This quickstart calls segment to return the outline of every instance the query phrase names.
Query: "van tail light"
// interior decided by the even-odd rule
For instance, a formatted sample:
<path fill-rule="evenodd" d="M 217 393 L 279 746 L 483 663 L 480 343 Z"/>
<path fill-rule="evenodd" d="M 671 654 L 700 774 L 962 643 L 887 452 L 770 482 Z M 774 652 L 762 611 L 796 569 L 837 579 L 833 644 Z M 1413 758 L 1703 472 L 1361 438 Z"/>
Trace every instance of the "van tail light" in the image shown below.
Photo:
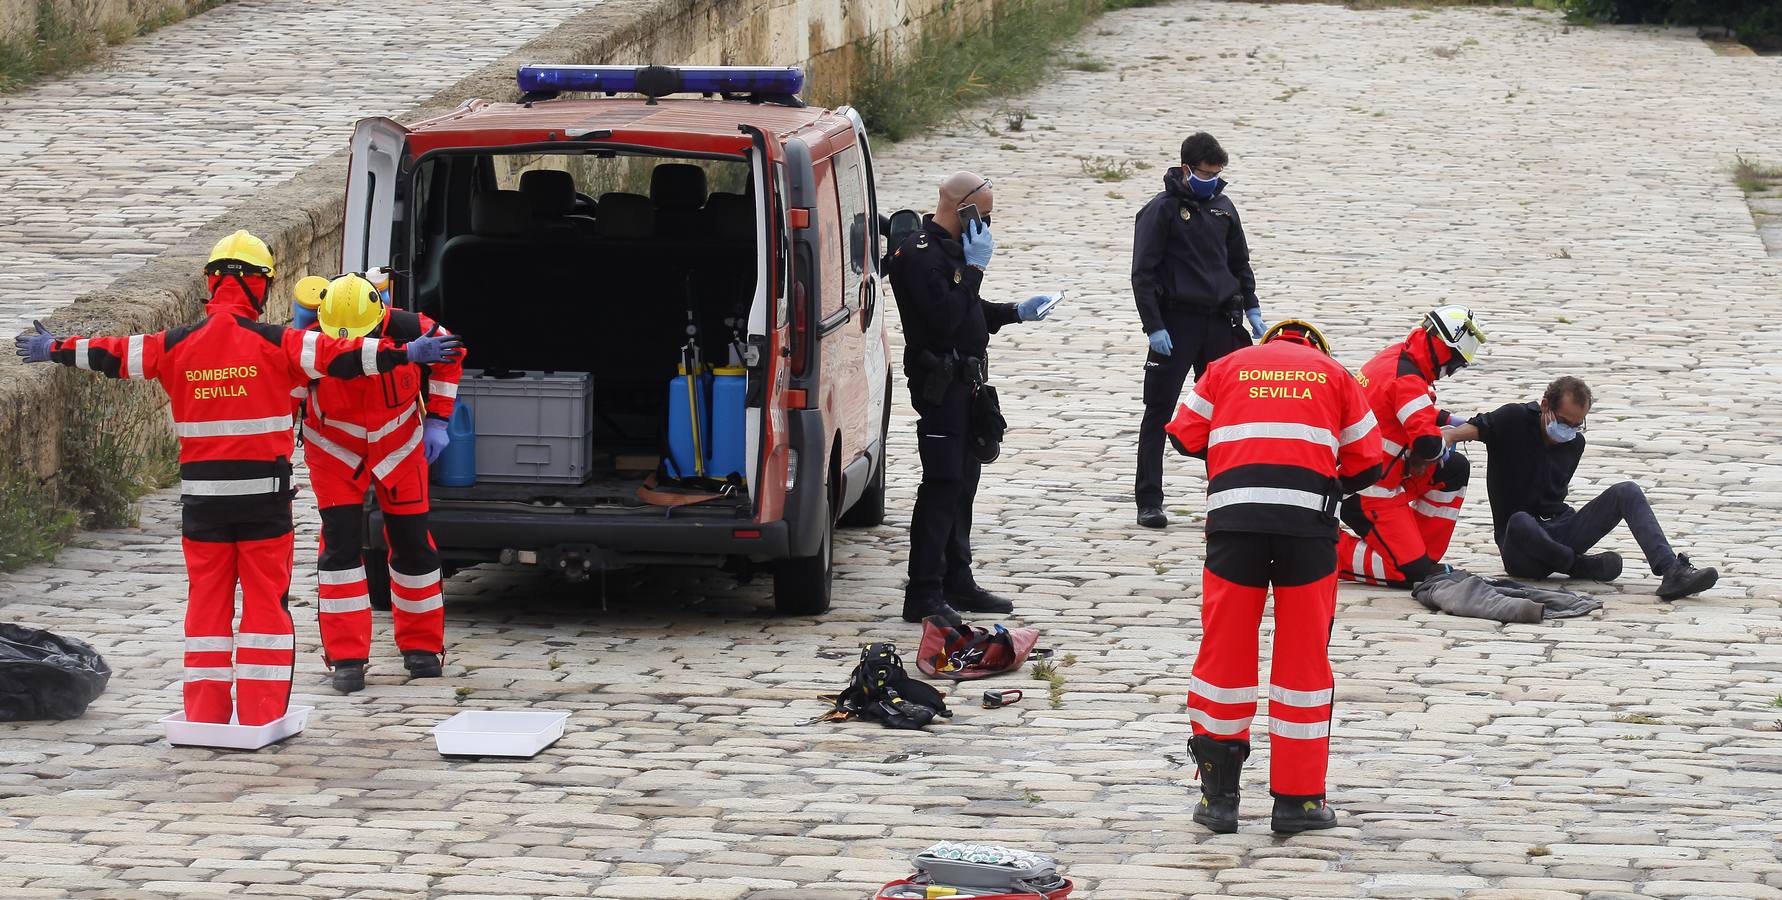
<path fill-rule="evenodd" d="M 796 488 L 798 469 L 798 451 L 794 449 L 788 449 L 787 472 L 785 480 L 785 492 L 790 493 Z"/>
<path fill-rule="evenodd" d="M 804 283 L 800 281 L 794 285 L 791 345 L 791 368 L 793 376 L 803 376 L 807 367 L 809 352 L 809 314 Z"/>

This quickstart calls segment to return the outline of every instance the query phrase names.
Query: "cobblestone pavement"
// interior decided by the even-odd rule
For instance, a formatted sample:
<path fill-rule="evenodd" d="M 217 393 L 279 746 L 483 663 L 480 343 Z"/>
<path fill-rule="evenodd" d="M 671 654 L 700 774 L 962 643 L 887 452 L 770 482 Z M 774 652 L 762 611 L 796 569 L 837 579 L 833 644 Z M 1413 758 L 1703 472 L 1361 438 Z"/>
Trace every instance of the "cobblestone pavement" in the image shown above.
<path fill-rule="evenodd" d="M 887 197 L 926 205 L 936 178 L 964 160 L 997 179 L 999 248 L 988 283 L 1002 297 L 1067 286 L 1072 298 L 1050 321 L 999 336 L 995 368 L 1015 432 L 979 498 L 981 581 L 1019 596 L 1021 617 L 1074 662 L 1057 709 L 1037 690 L 1016 708 L 982 711 L 961 694 L 955 721 L 918 734 L 857 725 L 798 726 L 843 679 L 862 640 L 916 641 L 894 613 L 916 468 L 908 405 L 895 418 L 892 522 L 841 540 L 837 607 L 818 622 L 769 619 L 767 588 L 699 570 L 614 576 L 604 608 L 592 590 L 502 571 L 464 573 L 450 584 L 451 680 L 404 684 L 383 621 L 369 690 L 343 699 L 322 684 L 312 601 L 298 607 L 302 699 L 319 707 L 302 737 L 253 755 L 168 748 L 154 721 L 177 707 L 180 561 L 170 498 L 151 499 L 140 531 L 89 534 L 57 563 L 0 579 L 4 617 L 91 637 L 119 672 L 85 719 L 0 730 L 0 893 L 8 897 L 255 896 L 857 899 L 904 871 L 906 854 L 937 839 L 972 838 L 1052 851 L 1096 900 L 1306 896 L 1574 898 L 1782 897 L 1776 806 L 1782 798 L 1782 564 L 1778 332 L 1757 328 L 1782 284 L 1725 169 L 1735 148 L 1782 157 L 1776 60 L 1719 57 L 1682 33 L 1563 28 L 1551 17 L 1511 11 L 1353 12 L 1337 7 L 1192 3 L 1111 14 L 1076 45 L 1114 69 L 1067 73 L 1017 104 L 1031 111 L 1025 131 L 989 137 L 971 127 L 881 150 Z M 1471 303 L 1493 339 L 1480 364 L 1445 389 L 1463 412 L 1533 395 L 1557 372 L 1588 374 L 1600 396 L 1578 492 L 1634 477 L 1649 489 L 1678 545 L 1725 574 L 1709 596 L 1667 606 L 1636 566 L 1616 586 L 1590 585 L 1607 609 L 1584 621 L 1509 627 L 1430 614 L 1394 591 L 1344 587 L 1334 641 L 1339 696 L 1331 787 L 1344 827 L 1285 840 L 1266 833 L 1266 738 L 1249 764 L 1242 831 L 1213 837 L 1190 822 L 1183 703 L 1197 633 L 1199 464 L 1171 463 L 1175 527 L 1159 534 L 1134 527 L 1129 492 L 1143 344 L 1125 287 L 1131 217 L 1188 129 L 1206 126 L 1227 142 L 1270 316 L 1310 315 L 1329 325 L 1345 362 L 1356 365 L 1441 298 Z M 514 763 L 441 761 L 427 730 L 456 709 L 521 705 L 573 711 L 566 738 L 536 759 Z M 1482 498 L 1466 509 L 1453 560 L 1496 572 Z M 1122 183 L 1096 183 L 1078 169 L 1089 154 L 1154 165 Z"/>
<path fill-rule="evenodd" d="M 262 187 L 286 180 L 312 163 L 345 147 L 354 119 L 407 109 L 599 0 L 326 0 L 240 0 L 128 42 L 113 53 L 106 65 L 0 99 L 0 324 L 21 325 L 111 281 L 172 245 Z"/>

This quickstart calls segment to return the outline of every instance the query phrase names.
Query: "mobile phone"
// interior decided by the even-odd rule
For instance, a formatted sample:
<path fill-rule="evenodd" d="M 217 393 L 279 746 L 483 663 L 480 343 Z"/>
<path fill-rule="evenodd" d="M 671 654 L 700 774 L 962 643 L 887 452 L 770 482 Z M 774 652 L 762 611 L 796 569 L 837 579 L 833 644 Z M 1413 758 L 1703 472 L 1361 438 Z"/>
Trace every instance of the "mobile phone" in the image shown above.
<path fill-rule="evenodd" d="M 981 217 L 978 206 L 974 203 L 962 207 L 959 212 L 962 228 L 962 233 L 969 233 L 976 222 L 980 221 Z"/>
<path fill-rule="evenodd" d="M 1038 314 L 1042 316 L 1046 315 L 1059 304 L 1064 300 L 1066 291 L 1062 290 L 1051 296 L 1046 302 L 1042 303 L 1038 310 Z"/>

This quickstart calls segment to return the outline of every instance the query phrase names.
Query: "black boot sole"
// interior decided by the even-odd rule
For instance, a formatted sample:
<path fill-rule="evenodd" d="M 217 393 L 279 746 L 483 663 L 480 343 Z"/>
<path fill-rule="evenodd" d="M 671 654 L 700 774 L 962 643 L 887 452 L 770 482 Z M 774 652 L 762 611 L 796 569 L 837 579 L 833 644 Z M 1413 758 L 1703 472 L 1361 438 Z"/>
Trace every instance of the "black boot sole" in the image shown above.
<path fill-rule="evenodd" d="M 1238 829 L 1238 823 L 1237 819 L 1224 820 L 1204 814 L 1198 811 L 1192 816 L 1195 822 L 1202 825 L 1214 833 L 1225 834 L 1235 833 Z"/>
<path fill-rule="evenodd" d="M 365 685 L 363 675 L 355 681 L 344 684 L 339 680 L 332 680 L 331 682 L 333 689 L 342 694 L 349 694 L 358 692 L 364 689 Z"/>
<path fill-rule="evenodd" d="M 1336 827 L 1339 822 L 1334 818 L 1328 821 L 1291 821 L 1285 822 L 1271 818 L 1271 830 L 1276 833 L 1283 834 L 1295 834 L 1309 831 L 1330 829 Z"/>

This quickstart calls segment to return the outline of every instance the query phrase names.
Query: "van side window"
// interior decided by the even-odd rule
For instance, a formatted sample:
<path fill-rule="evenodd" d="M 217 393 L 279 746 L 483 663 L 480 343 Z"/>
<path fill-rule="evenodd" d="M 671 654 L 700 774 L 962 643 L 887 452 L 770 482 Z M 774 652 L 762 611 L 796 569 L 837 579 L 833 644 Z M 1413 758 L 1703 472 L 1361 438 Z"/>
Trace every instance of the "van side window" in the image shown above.
<path fill-rule="evenodd" d="M 845 261 L 845 229 L 834 224 L 841 219 L 837 198 L 837 170 L 833 158 L 829 161 L 813 162 L 816 179 L 816 214 L 814 224 L 820 243 L 819 271 L 814 274 L 819 284 L 819 320 L 826 320 L 857 304 L 856 299 L 849 294 L 845 286 L 856 278 Z"/>
<path fill-rule="evenodd" d="M 844 292 L 847 304 L 852 308 L 860 303 L 862 277 L 866 269 L 866 256 L 868 252 L 867 203 L 863 168 L 858 150 L 849 146 L 835 155 L 832 159 L 836 175 L 835 180 L 840 214 L 837 226 L 840 230 L 846 257 Z"/>

